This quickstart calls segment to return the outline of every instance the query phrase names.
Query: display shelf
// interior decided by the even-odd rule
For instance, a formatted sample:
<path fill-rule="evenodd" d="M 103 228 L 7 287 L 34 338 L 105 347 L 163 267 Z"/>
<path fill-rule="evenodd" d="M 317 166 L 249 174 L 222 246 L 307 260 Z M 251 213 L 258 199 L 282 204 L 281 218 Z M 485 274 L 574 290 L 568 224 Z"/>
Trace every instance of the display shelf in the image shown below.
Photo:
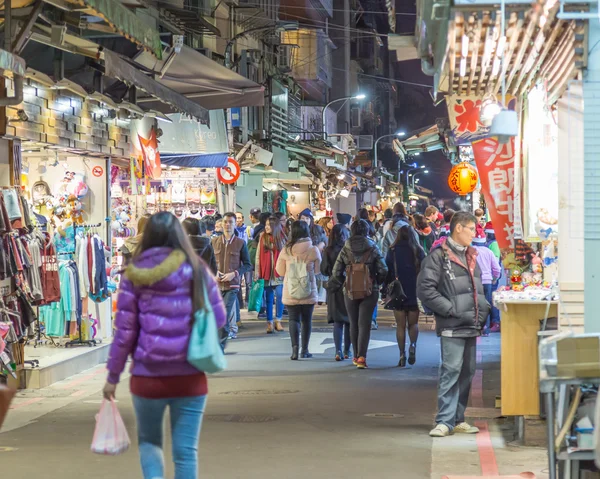
<path fill-rule="evenodd" d="M 595 454 L 594 450 L 577 450 L 570 452 L 566 449 L 562 449 L 557 455 L 557 460 L 578 461 L 591 461 L 595 459 Z"/>

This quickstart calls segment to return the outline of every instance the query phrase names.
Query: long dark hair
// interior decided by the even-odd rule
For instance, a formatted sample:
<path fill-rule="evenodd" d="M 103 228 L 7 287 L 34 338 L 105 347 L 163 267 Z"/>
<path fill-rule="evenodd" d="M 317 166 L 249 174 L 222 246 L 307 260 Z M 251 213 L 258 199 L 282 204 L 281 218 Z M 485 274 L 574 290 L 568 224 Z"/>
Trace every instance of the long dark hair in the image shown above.
<path fill-rule="evenodd" d="M 267 235 L 266 230 L 262 233 L 263 237 L 263 245 L 266 250 L 274 250 L 281 251 L 285 245 L 286 239 L 280 220 L 276 216 L 271 216 L 267 221 L 271 229 L 271 233 Z"/>
<path fill-rule="evenodd" d="M 411 227 L 407 226 L 402 226 L 398 231 L 396 239 L 391 248 L 391 249 L 395 249 L 400 243 L 404 242 L 408 243 L 408 245 L 412 252 L 415 266 L 417 273 L 420 271 L 421 261 L 420 257 L 419 252 L 422 248 L 417 242 L 415 235 Z"/>
<path fill-rule="evenodd" d="M 418 230 L 424 231 L 429 225 L 426 220 L 424 216 L 420 214 L 415 214 L 414 217 L 415 225 Z"/>
<path fill-rule="evenodd" d="M 363 219 L 359 219 L 352 224 L 351 228 L 351 232 L 352 236 L 361 236 L 368 237 L 370 230 L 368 221 Z"/>
<path fill-rule="evenodd" d="M 204 282 L 204 278 L 203 269 L 207 269 L 206 265 L 202 265 L 185 232 L 180 222 L 172 213 L 164 211 L 155 214 L 151 216 L 146 226 L 139 246 L 134 257 L 137 257 L 147 250 L 156 247 L 166 247 L 183 251 L 187 260 L 192 267 L 193 271 L 192 297 L 194 306 L 196 310 L 204 306 L 204 296 L 203 292 Z"/>
<path fill-rule="evenodd" d="M 310 232 L 308 224 L 306 222 L 298 220 L 293 222 L 291 229 L 291 233 L 289 241 L 287 245 L 288 252 L 291 254 L 293 246 L 294 246 L 303 239 L 310 238 Z"/>
<path fill-rule="evenodd" d="M 341 249 L 344 245 L 349 236 L 349 231 L 344 225 L 338 224 L 332 228 L 330 236 L 328 245 L 326 249 L 329 250 Z"/>
<path fill-rule="evenodd" d="M 191 236 L 202 236 L 201 228 L 200 224 L 201 224 L 200 220 L 196 218 L 188 217 L 182 222 L 182 226 L 187 234 Z"/>

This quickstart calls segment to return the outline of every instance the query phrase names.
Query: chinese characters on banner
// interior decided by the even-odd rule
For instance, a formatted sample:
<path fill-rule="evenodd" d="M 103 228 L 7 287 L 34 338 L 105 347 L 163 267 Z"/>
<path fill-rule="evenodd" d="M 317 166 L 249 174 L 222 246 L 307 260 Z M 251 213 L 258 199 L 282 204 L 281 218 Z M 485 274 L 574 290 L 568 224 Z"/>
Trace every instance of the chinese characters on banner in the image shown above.
<path fill-rule="evenodd" d="M 487 138 L 472 144 L 474 157 L 478 170 L 483 193 L 489 210 L 499 247 L 504 248 L 510 248 L 514 246 L 515 232 L 515 154 L 515 138 L 511 138 L 507 144 L 500 144 L 496 138 Z"/>
<path fill-rule="evenodd" d="M 140 142 L 145 167 L 146 177 L 150 179 L 159 179 L 162 171 L 161 168 L 160 155 L 158 150 L 158 146 L 155 129 L 153 127 L 150 131 L 150 135 L 148 139 L 143 138 L 138 132 L 138 138 Z"/>
<path fill-rule="evenodd" d="M 450 125 L 454 139 L 456 145 L 467 145 L 484 138 L 488 137 L 490 129 L 489 126 L 484 126 L 481 122 L 480 116 L 481 116 L 482 97 L 477 95 L 463 96 L 453 95 L 446 98 L 446 102 L 448 110 Z M 511 110 L 516 110 L 516 99 L 509 95 L 507 98 L 507 108 Z"/>

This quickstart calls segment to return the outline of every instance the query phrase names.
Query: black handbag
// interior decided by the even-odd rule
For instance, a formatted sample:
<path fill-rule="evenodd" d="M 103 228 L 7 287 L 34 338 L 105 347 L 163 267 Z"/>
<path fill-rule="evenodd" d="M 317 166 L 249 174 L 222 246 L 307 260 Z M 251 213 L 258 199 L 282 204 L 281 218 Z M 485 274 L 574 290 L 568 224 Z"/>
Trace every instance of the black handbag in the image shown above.
<path fill-rule="evenodd" d="M 408 298 L 405 293 L 402 284 L 399 279 L 397 270 L 396 255 L 394 250 L 393 256 L 395 276 L 395 280 L 388 285 L 386 299 L 387 297 L 384 307 L 385 310 L 398 310 L 402 307 L 404 303 Z"/>

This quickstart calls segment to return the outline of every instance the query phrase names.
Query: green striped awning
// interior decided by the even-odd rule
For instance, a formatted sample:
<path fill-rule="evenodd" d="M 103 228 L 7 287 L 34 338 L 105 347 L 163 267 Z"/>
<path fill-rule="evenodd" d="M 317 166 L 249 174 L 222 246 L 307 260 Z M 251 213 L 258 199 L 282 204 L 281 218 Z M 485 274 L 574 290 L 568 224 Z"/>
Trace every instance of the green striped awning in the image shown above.
<path fill-rule="evenodd" d="M 142 48 L 152 53 L 158 60 L 162 59 L 162 47 L 160 37 L 158 31 L 142 21 L 129 9 L 122 4 L 117 0 L 73 0 L 81 5 L 93 10 L 93 14 L 101 18 L 105 21 L 117 32 L 138 45 Z"/>

